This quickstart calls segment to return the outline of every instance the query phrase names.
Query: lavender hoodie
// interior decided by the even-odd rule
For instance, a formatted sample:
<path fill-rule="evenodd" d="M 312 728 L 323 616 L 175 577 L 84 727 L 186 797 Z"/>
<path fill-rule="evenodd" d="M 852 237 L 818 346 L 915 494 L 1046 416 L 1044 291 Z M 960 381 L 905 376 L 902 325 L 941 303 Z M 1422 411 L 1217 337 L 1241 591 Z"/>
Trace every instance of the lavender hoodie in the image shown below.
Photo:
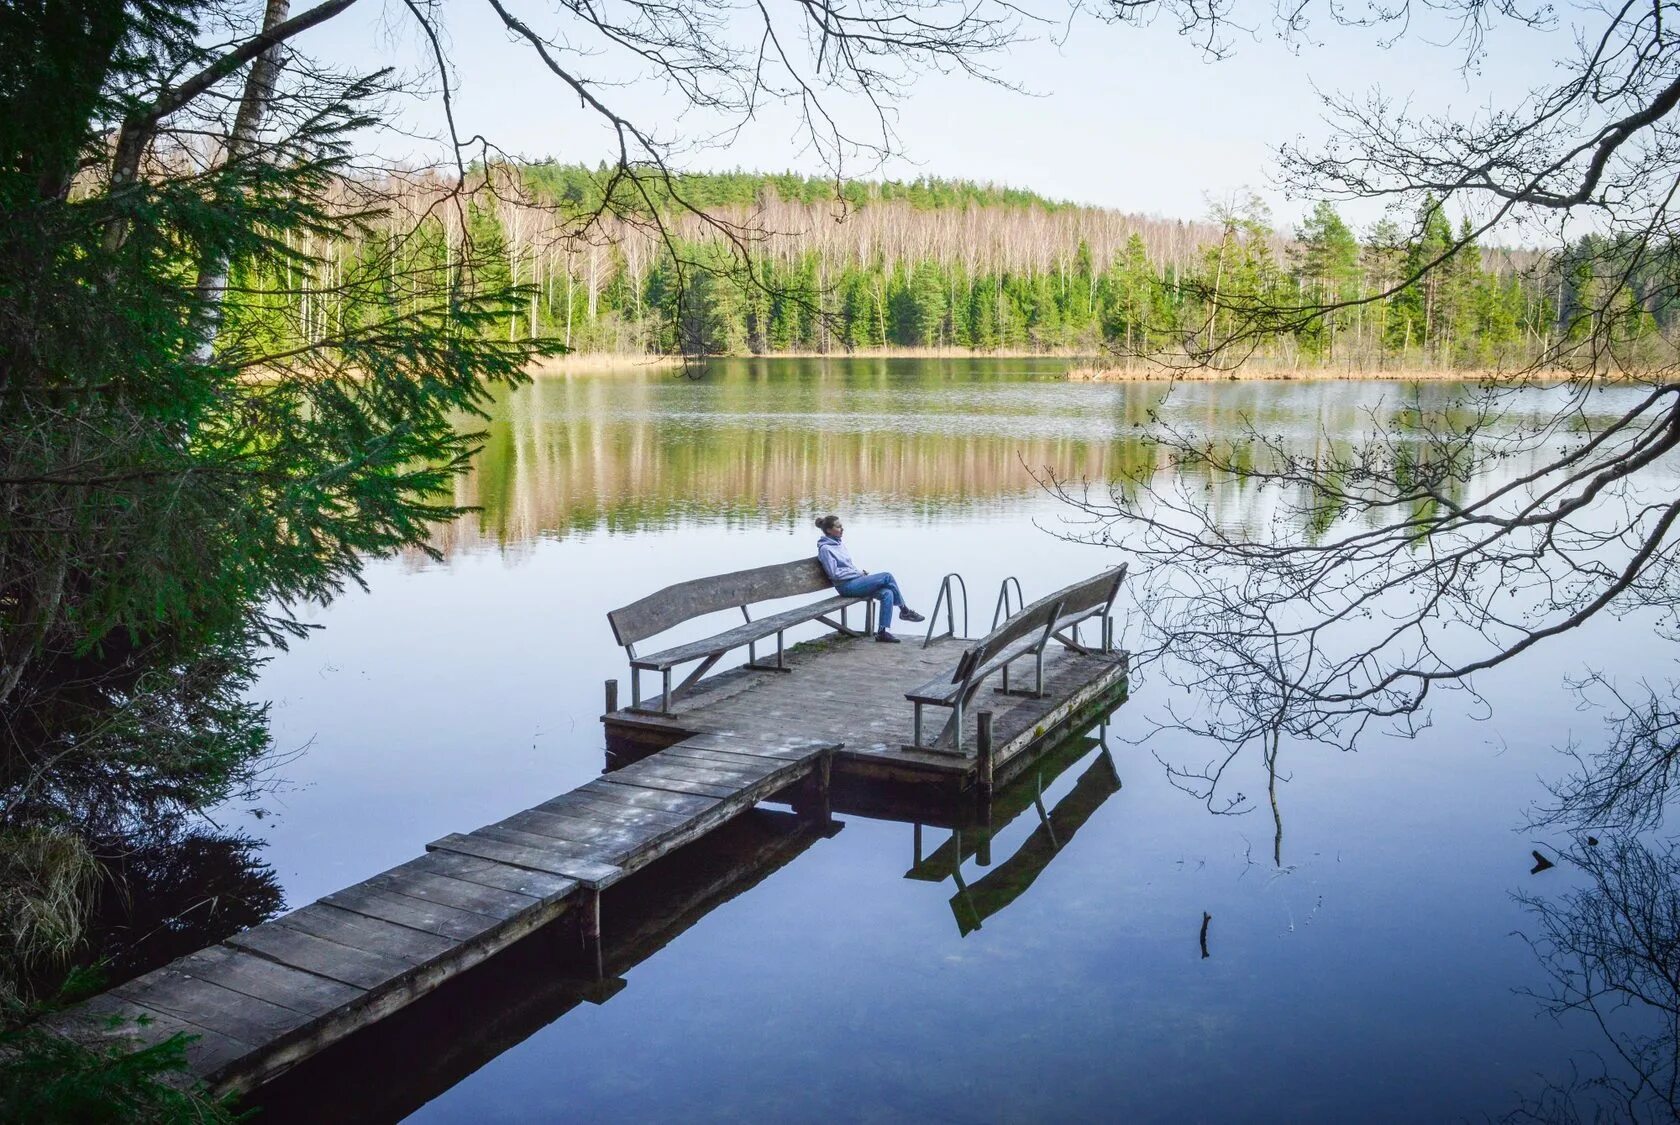
<path fill-rule="evenodd" d="M 865 575 L 863 571 L 856 566 L 849 552 L 840 539 L 825 535 L 819 538 L 817 556 L 831 582 L 837 585 L 842 582 Z"/>

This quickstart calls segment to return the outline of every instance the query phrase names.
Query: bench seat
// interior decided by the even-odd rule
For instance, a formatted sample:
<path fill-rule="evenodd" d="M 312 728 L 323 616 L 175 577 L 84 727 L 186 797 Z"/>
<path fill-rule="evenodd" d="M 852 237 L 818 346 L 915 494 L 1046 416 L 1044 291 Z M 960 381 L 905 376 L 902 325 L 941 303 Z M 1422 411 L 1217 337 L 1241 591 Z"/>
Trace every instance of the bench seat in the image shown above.
<path fill-rule="evenodd" d="M 778 634 L 791 626 L 814 620 L 869 599 L 836 596 L 819 602 L 794 608 L 740 625 L 712 636 L 632 659 L 632 667 L 662 671 L 676 665 L 703 658 L 715 652 L 740 647 Z"/>

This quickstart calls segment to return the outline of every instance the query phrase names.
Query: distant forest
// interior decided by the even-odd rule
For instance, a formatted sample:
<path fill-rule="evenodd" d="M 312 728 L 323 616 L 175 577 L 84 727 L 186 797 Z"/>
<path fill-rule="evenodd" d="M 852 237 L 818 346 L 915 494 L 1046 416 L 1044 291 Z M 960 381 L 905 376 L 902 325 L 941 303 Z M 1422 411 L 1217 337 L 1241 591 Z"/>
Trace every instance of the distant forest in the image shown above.
<path fill-rule="evenodd" d="M 1405 222 L 1384 221 L 1357 233 L 1326 203 L 1296 229 L 1277 230 L 1257 200 L 1239 202 L 1195 221 L 1149 217 L 1049 200 L 1029 192 L 963 181 L 852 182 L 741 172 L 616 181 L 581 165 L 535 164 L 479 169 L 489 188 L 463 209 L 436 207 L 440 186 L 413 182 L 384 194 L 398 203 L 365 237 L 410 237 L 410 256 L 447 261 L 467 248 L 527 290 L 528 305 L 505 326 L 510 337 L 556 336 L 575 352 L 720 354 L 831 353 L 900 348 L 1177 354 L 1230 335 L 1231 303 L 1270 307 L 1355 301 L 1388 290 L 1448 249 L 1456 232 L 1445 213 L 1429 201 Z M 1589 237 L 1564 255 L 1469 245 L 1421 284 L 1266 334 L 1253 354 L 1270 362 L 1380 368 L 1483 368 L 1524 363 L 1589 332 L 1592 317 L 1617 316 L 1619 339 L 1655 348 L 1673 310 L 1629 296 L 1613 311 L 1594 299 L 1611 254 Z M 346 244 L 331 254 L 343 276 L 326 279 L 322 296 L 253 313 L 252 329 L 320 339 L 368 286 L 354 283 L 360 251 Z"/>

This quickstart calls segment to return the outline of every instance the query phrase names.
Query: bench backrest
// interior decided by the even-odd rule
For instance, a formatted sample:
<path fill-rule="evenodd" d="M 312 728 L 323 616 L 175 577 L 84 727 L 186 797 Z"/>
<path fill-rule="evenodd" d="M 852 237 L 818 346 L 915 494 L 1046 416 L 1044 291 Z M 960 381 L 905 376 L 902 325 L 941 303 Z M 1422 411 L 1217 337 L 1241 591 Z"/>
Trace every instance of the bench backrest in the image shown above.
<path fill-rule="evenodd" d="M 1062 613 L 1062 603 L 1059 594 L 1052 594 L 1024 607 L 987 635 L 967 648 L 953 673 L 952 682 L 957 683 L 967 679 L 972 670 L 979 668 L 1017 641 L 1035 632 L 1042 631 Z"/>
<path fill-rule="evenodd" d="M 757 602 L 833 589 L 829 578 L 815 557 L 696 579 L 671 585 L 607 614 L 618 644 L 627 646 L 656 635 L 696 617 Z"/>
<path fill-rule="evenodd" d="M 1127 572 L 1127 565 L 1123 564 L 1088 579 L 1072 584 L 1049 596 L 1062 598 L 1061 616 L 1092 611 L 1100 607 L 1106 612 L 1115 599 Z"/>
<path fill-rule="evenodd" d="M 953 675 L 952 682 L 961 682 L 975 669 L 979 668 L 1012 644 L 1035 631 L 1042 630 L 1051 622 L 1073 613 L 1084 613 L 1111 605 L 1127 572 L 1127 565 L 1123 564 L 1044 596 L 1023 608 L 965 651 Z"/>

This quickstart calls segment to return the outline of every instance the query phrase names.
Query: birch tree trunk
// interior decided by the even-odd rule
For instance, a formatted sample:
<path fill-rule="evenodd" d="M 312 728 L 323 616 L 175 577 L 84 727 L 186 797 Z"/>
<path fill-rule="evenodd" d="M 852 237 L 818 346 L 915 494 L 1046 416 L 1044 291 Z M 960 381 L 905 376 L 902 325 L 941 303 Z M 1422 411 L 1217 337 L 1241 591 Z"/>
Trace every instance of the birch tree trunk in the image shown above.
<path fill-rule="evenodd" d="M 265 113 L 275 91 L 282 62 L 282 46 L 277 43 L 253 59 L 242 98 L 227 141 L 224 163 L 230 165 L 246 157 L 255 149 Z M 196 293 L 201 306 L 202 325 L 199 343 L 194 355 L 195 362 L 206 363 L 212 357 L 222 321 L 222 309 L 229 277 L 230 263 L 225 255 L 215 255 L 200 264 Z M 266 0 L 263 21 L 263 33 L 270 32 L 287 19 L 291 0 Z"/>

